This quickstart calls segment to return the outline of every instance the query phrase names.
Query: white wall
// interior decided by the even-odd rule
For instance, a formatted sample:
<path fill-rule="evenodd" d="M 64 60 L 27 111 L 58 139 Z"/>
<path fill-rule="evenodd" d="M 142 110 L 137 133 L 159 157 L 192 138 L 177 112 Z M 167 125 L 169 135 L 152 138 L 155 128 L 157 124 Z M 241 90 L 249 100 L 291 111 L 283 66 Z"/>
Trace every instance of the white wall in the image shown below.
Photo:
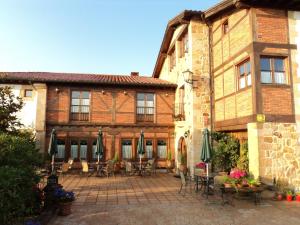
<path fill-rule="evenodd" d="M 37 104 L 37 94 L 34 89 L 31 85 L 25 85 L 27 86 L 22 85 L 0 84 L 1 87 L 8 86 L 12 88 L 12 92 L 13 92 L 15 96 L 22 97 L 23 100 L 25 104 L 24 105 L 23 109 L 19 112 L 18 111 L 17 116 L 20 120 L 23 125 L 24 123 L 24 128 L 25 128 L 35 129 L 36 123 L 35 125 L 36 120 Z M 33 96 L 30 98 L 23 98 L 25 88 L 28 89 L 32 89 L 33 91 Z"/>

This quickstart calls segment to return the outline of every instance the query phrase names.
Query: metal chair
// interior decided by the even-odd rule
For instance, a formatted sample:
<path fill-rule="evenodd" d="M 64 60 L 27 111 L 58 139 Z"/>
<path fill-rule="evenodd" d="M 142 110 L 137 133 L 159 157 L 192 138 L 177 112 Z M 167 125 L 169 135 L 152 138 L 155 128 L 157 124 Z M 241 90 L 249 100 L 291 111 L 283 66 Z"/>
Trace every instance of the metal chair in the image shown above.
<path fill-rule="evenodd" d="M 91 176 L 93 174 L 94 170 L 93 168 L 89 167 L 88 163 L 86 162 L 88 161 L 83 161 L 81 162 L 82 166 L 82 174 L 88 174 L 88 176 Z"/>
<path fill-rule="evenodd" d="M 143 173 L 146 174 L 152 175 L 152 174 L 156 173 L 155 168 L 156 168 L 155 161 L 154 159 L 150 159 L 150 161 L 149 159 L 146 165 L 143 169 Z"/>
<path fill-rule="evenodd" d="M 191 193 L 192 188 L 191 187 L 192 180 L 191 182 L 191 180 L 187 175 L 186 177 L 182 171 L 180 171 L 181 185 L 180 189 L 178 193 L 181 194 L 184 189 L 184 191 L 183 195 L 187 194 L 186 193 L 187 187 L 188 185 Z"/>
<path fill-rule="evenodd" d="M 114 161 L 112 160 L 108 160 L 105 167 L 103 167 L 101 171 L 105 176 L 106 174 L 107 178 L 111 175 L 113 175 L 115 178 L 114 169 Z"/>

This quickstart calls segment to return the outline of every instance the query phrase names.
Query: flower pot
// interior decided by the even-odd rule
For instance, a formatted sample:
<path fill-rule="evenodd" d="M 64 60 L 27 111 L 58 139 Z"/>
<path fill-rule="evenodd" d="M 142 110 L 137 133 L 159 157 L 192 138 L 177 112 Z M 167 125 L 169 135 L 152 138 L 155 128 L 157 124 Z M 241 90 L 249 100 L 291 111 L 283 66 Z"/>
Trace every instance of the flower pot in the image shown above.
<path fill-rule="evenodd" d="M 231 188 L 232 186 L 232 184 L 230 183 L 224 183 L 224 187 L 227 188 Z"/>
<path fill-rule="evenodd" d="M 291 195 L 286 195 L 286 200 L 288 201 L 292 201 L 293 200 L 293 196 Z"/>
<path fill-rule="evenodd" d="M 59 215 L 64 216 L 70 215 L 71 214 L 71 210 L 72 202 L 60 202 L 59 205 Z"/>
<path fill-rule="evenodd" d="M 281 194 L 277 194 L 276 198 L 279 202 L 280 201 L 283 199 L 283 195 Z"/>
<path fill-rule="evenodd" d="M 296 197 L 296 201 L 300 202 L 300 195 L 297 195 Z"/>

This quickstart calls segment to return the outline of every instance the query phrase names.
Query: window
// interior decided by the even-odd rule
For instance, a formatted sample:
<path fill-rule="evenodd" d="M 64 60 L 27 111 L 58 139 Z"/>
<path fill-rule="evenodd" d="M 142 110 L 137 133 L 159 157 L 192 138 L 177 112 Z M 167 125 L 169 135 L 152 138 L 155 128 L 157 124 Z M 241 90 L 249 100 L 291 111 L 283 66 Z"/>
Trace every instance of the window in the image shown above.
<path fill-rule="evenodd" d="M 88 121 L 89 119 L 90 98 L 90 92 L 86 91 L 72 91 L 71 98 L 72 98 L 71 103 L 71 120 L 78 121 Z"/>
<path fill-rule="evenodd" d="M 278 84 L 285 84 L 287 83 L 285 69 L 285 60 L 284 58 L 274 57 L 261 57 L 260 61 L 261 69 L 261 83 L 268 84 L 273 84 L 271 83 Z"/>
<path fill-rule="evenodd" d="M 80 160 L 86 160 L 87 158 L 87 141 L 85 140 L 81 140 L 80 143 Z"/>
<path fill-rule="evenodd" d="M 184 57 L 186 52 L 187 54 L 189 51 L 189 45 L 188 32 L 186 32 L 182 38 L 181 40 L 180 47 L 181 45 L 180 53 L 180 57 Z"/>
<path fill-rule="evenodd" d="M 72 159 L 78 159 L 78 141 L 76 140 L 71 140 L 71 153 L 70 155 Z"/>
<path fill-rule="evenodd" d="M 222 25 L 223 33 L 224 35 L 228 33 L 229 31 L 229 24 L 227 19 Z"/>
<path fill-rule="evenodd" d="M 154 122 L 154 94 L 152 93 L 138 93 L 137 96 L 137 122 Z"/>
<path fill-rule="evenodd" d="M 24 97 L 32 97 L 33 93 L 33 90 L 31 89 L 25 89 L 24 93 Z"/>
<path fill-rule="evenodd" d="M 238 66 L 238 79 L 239 89 L 241 89 L 245 88 L 249 86 L 251 86 L 251 65 L 249 60 L 247 60 L 247 61 L 243 63 Z"/>
<path fill-rule="evenodd" d="M 132 157 L 132 141 L 130 140 L 122 140 L 121 143 L 122 147 L 121 145 L 122 151 L 122 159 L 131 159 Z"/>
<path fill-rule="evenodd" d="M 57 149 L 58 151 L 56 155 L 56 158 L 60 159 L 64 159 L 65 157 L 65 142 L 66 141 L 59 139 L 57 141 Z"/>
<path fill-rule="evenodd" d="M 96 153 L 96 149 L 97 141 L 96 139 L 93 143 L 92 150 L 92 159 L 94 160 L 98 159 L 98 155 Z"/>
<path fill-rule="evenodd" d="M 170 63 L 170 72 L 176 65 L 176 61 L 175 48 L 173 48 L 170 53 L 169 57 Z"/>
<path fill-rule="evenodd" d="M 158 140 L 157 143 L 157 157 L 160 159 L 166 159 L 167 157 L 167 144 L 165 140 Z"/>
<path fill-rule="evenodd" d="M 150 159 L 153 158 L 153 141 L 151 140 L 146 140 L 146 145 L 145 152 L 146 158 Z"/>

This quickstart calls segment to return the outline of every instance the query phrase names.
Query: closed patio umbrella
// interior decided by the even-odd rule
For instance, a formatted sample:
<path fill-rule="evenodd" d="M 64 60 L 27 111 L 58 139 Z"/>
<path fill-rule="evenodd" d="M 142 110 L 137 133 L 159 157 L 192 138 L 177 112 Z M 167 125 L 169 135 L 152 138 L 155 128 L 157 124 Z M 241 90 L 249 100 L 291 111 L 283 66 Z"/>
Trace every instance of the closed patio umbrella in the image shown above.
<path fill-rule="evenodd" d="M 143 131 L 141 131 L 140 136 L 138 142 L 137 151 L 139 155 L 140 159 L 140 172 L 141 170 L 141 161 L 142 155 L 146 154 L 145 153 L 144 144 L 144 135 Z"/>
<path fill-rule="evenodd" d="M 206 128 L 203 133 L 203 140 L 201 154 L 201 160 L 206 163 L 207 183 L 207 189 L 206 191 L 208 196 L 209 177 L 208 174 L 208 164 L 211 160 L 212 156 L 211 145 L 210 147 L 209 136 L 209 132 L 207 128 Z"/>
<path fill-rule="evenodd" d="M 103 139 L 103 135 L 102 130 L 100 127 L 98 134 L 96 146 L 96 152 L 98 159 L 98 165 L 101 157 L 101 159 L 102 159 L 104 152 Z"/>
<path fill-rule="evenodd" d="M 58 151 L 57 146 L 57 142 L 56 133 L 55 129 L 52 129 L 52 130 L 49 143 L 48 152 L 49 154 L 52 158 L 52 163 L 51 161 L 52 169 L 52 174 L 54 170 L 54 161 L 55 153 L 56 155 Z"/>

